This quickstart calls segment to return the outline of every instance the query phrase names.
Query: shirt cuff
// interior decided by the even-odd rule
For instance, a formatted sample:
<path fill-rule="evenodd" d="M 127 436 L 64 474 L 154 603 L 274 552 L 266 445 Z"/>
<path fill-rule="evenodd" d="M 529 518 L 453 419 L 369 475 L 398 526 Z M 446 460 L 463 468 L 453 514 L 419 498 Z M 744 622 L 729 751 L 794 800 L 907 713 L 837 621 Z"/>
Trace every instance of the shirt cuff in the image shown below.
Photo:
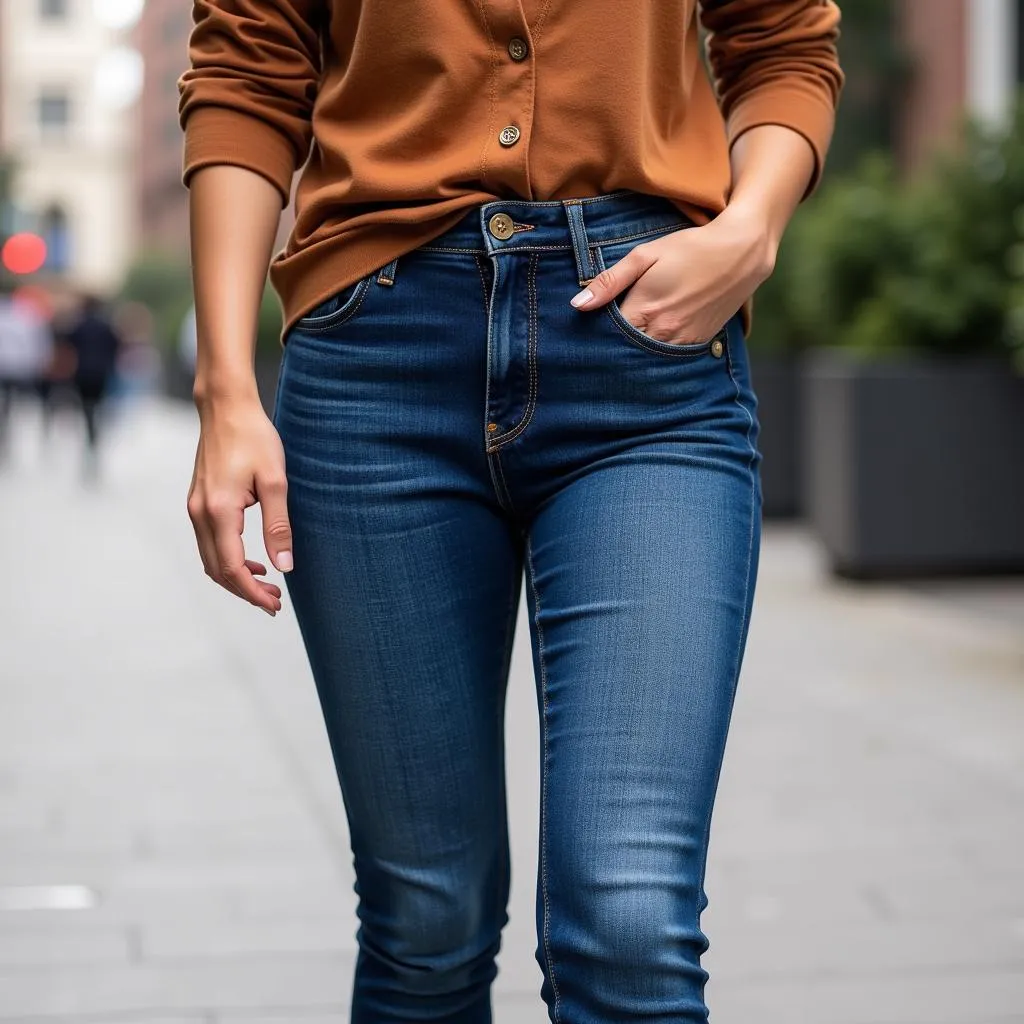
<path fill-rule="evenodd" d="M 790 83 L 779 83 L 760 88 L 737 102 L 731 111 L 727 126 L 730 149 L 742 134 L 752 128 L 769 124 L 780 125 L 799 132 L 809 142 L 814 154 L 814 170 L 803 199 L 811 195 L 820 183 L 835 123 L 835 107 L 815 91 L 803 89 Z"/>
<path fill-rule="evenodd" d="M 187 189 L 192 174 L 203 167 L 216 164 L 226 164 L 243 167 L 260 174 L 276 186 L 282 196 L 282 208 L 289 202 L 296 163 L 294 148 L 287 137 L 261 119 L 231 108 L 213 105 L 204 105 L 193 108 L 184 122 L 185 139 L 183 148 L 182 183 Z"/>

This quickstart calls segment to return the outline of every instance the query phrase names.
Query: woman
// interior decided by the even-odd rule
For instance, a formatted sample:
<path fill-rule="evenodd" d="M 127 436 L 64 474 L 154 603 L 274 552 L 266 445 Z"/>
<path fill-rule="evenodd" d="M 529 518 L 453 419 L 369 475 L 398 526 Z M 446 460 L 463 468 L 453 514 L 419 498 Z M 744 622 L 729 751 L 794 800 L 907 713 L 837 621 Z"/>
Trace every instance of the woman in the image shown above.
<path fill-rule="evenodd" d="M 629 5 L 618 0 L 197 0 L 188 69 L 180 80 L 198 332 L 195 396 L 202 428 L 188 503 L 206 573 L 226 589 L 275 615 L 283 593 L 242 549 L 243 507 L 260 503 L 267 556 L 285 578 L 318 690 L 350 827 L 360 913 L 352 1021 L 486 1023 L 510 881 L 502 747 L 505 685 L 524 570 L 540 711 L 542 766 L 536 950 L 550 1019 L 563 1024 L 705 1021 L 702 914 L 710 818 L 750 616 L 760 541 L 759 427 L 745 344 L 746 301 L 770 272 L 786 222 L 820 177 L 842 81 L 835 50 L 839 12 L 829 0 L 682 0 Z M 284 307 L 283 359 L 273 422 L 262 413 L 251 366 L 256 316 L 267 268 Z M 275 231 L 301 164 L 289 241 L 271 261 Z M 716 89 L 702 63 L 701 19 Z"/>

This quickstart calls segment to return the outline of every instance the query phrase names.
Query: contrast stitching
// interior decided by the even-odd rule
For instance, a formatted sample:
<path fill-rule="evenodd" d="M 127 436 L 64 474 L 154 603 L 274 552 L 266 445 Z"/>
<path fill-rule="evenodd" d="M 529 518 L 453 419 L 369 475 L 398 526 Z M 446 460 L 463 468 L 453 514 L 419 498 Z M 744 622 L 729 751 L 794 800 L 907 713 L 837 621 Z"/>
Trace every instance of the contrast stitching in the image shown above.
<path fill-rule="evenodd" d="M 586 243 L 586 230 L 583 224 L 578 225 L 570 211 L 570 207 L 579 206 L 577 202 L 570 201 L 565 204 L 566 218 L 568 224 L 579 285 L 581 289 L 588 279 L 583 266 L 580 249 L 581 234 L 584 247 Z M 582 218 L 581 211 L 578 216 Z"/>
<path fill-rule="evenodd" d="M 487 318 L 486 347 L 485 391 L 484 402 L 484 423 L 489 419 L 489 398 L 491 373 L 492 337 L 492 306 L 483 276 L 482 266 L 479 258 L 474 257 L 481 275 L 484 289 L 485 311 Z M 496 497 L 500 506 L 508 511 L 512 511 L 506 506 L 501 485 L 496 477 L 491 453 L 488 447 L 485 433 L 484 448 L 485 456 Z M 495 264 L 493 286 L 496 287 L 500 270 L 499 265 Z"/>
<path fill-rule="evenodd" d="M 480 154 L 479 169 L 480 179 L 485 178 L 486 157 L 494 126 L 497 94 L 496 86 L 499 61 L 495 46 L 495 41 L 487 17 L 484 3 L 479 0 L 475 0 L 487 35 L 491 64 L 489 79 L 489 101 L 488 126 Z"/>
<path fill-rule="evenodd" d="M 331 313 L 318 318 L 301 317 L 294 325 L 300 330 L 306 333 L 321 333 L 332 329 L 344 323 L 354 315 L 361 305 L 369 291 L 369 286 L 374 276 L 374 271 L 359 280 L 356 289 L 346 304 Z M 325 301 L 333 296 L 328 296 Z"/>
<path fill-rule="evenodd" d="M 722 331 L 707 341 L 695 344 L 677 344 L 647 337 L 620 312 L 617 303 L 617 299 L 613 296 L 603 307 L 604 312 L 619 332 L 629 341 L 649 352 L 677 357 L 698 357 L 710 352 L 710 347 L 714 340 L 721 337 Z M 596 251 L 598 267 L 603 271 L 605 267 L 603 255 L 598 247 Z"/>
<path fill-rule="evenodd" d="M 607 238 L 587 239 L 590 249 L 657 234 L 662 234 L 671 229 L 671 225 L 667 225 L 629 234 Z M 496 251 L 515 251 L 566 250 L 575 248 L 572 244 L 566 244 L 496 246 Z M 470 247 L 421 245 L 418 251 L 486 254 L 490 251 L 486 248 Z M 677 226 L 684 229 L 688 224 L 682 223 Z M 583 202 L 581 200 L 566 202 Z"/>
<path fill-rule="evenodd" d="M 551 952 L 550 935 L 550 902 L 548 889 L 547 796 L 549 769 L 548 721 L 549 705 L 543 632 L 540 620 L 540 600 L 535 577 L 531 539 L 528 534 L 526 546 L 527 563 L 531 589 L 533 593 L 535 610 L 534 619 L 537 636 L 542 702 L 541 729 L 541 739 L 543 750 L 543 776 L 541 790 L 541 812 L 540 861 L 543 910 L 542 939 L 548 978 L 551 984 L 554 1000 L 552 1008 L 553 1024 L 559 1024 L 559 993 L 555 976 L 555 966 Z"/>
<path fill-rule="evenodd" d="M 540 30 L 551 4 L 551 0 L 546 1 L 536 19 L 533 27 L 527 26 L 532 36 L 532 41 L 533 45 L 531 49 L 535 52 L 535 48 L 540 38 Z"/>
<path fill-rule="evenodd" d="M 500 438 L 488 451 L 496 452 L 507 443 L 513 440 L 524 430 L 531 420 L 536 403 L 538 376 L 536 354 L 538 329 L 536 275 L 538 258 L 535 254 L 530 260 L 528 278 L 528 290 L 530 305 L 530 313 L 528 327 L 528 353 L 529 387 L 527 405 L 523 418 Z"/>

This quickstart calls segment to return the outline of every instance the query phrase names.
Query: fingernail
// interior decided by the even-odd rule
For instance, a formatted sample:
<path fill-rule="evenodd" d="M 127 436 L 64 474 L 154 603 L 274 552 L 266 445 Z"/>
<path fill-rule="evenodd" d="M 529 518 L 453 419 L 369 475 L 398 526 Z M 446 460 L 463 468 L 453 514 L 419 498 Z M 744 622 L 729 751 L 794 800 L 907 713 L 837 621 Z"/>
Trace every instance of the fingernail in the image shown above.
<path fill-rule="evenodd" d="M 293 561 L 291 551 L 283 551 L 277 554 L 277 566 L 280 571 L 285 572 L 290 572 L 293 568 Z"/>
<path fill-rule="evenodd" d="M 264 607 L 263 609 L 266 613 L 272 617 L 275 617 L 275 612 L 272 610 L 268 608 Z"/>
<path fill-rule="evenodd" d="M 577 307 L 589 301 L 594 297 L 591 289 L 588 287 L 582 290 L 574 296 L 570 301 L 573 306 Z"/>

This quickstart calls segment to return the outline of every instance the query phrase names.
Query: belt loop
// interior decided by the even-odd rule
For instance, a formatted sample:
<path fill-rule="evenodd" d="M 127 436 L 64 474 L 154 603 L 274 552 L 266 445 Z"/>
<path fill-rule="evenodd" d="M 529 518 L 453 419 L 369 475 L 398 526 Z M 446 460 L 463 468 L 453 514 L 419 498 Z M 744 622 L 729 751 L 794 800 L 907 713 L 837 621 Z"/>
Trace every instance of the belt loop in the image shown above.
<path fill-rule="evenodd" d="M 582 205 L 578 200 L 569 199 L 562 201 L 569 225 L 578 274 L 579 283 L 581 287 L 585 285 L 596 275 L 597 271 L 588 242 L 585 223 L 583 218 Z"/>
<path fill-rule="evenodd" d="M 397 268 L 400 257 L 396 257 L 381 269 L 377 277 L 377 283 L 390 286 L 394 284 L 395 279 L 397 272 Z"/>

